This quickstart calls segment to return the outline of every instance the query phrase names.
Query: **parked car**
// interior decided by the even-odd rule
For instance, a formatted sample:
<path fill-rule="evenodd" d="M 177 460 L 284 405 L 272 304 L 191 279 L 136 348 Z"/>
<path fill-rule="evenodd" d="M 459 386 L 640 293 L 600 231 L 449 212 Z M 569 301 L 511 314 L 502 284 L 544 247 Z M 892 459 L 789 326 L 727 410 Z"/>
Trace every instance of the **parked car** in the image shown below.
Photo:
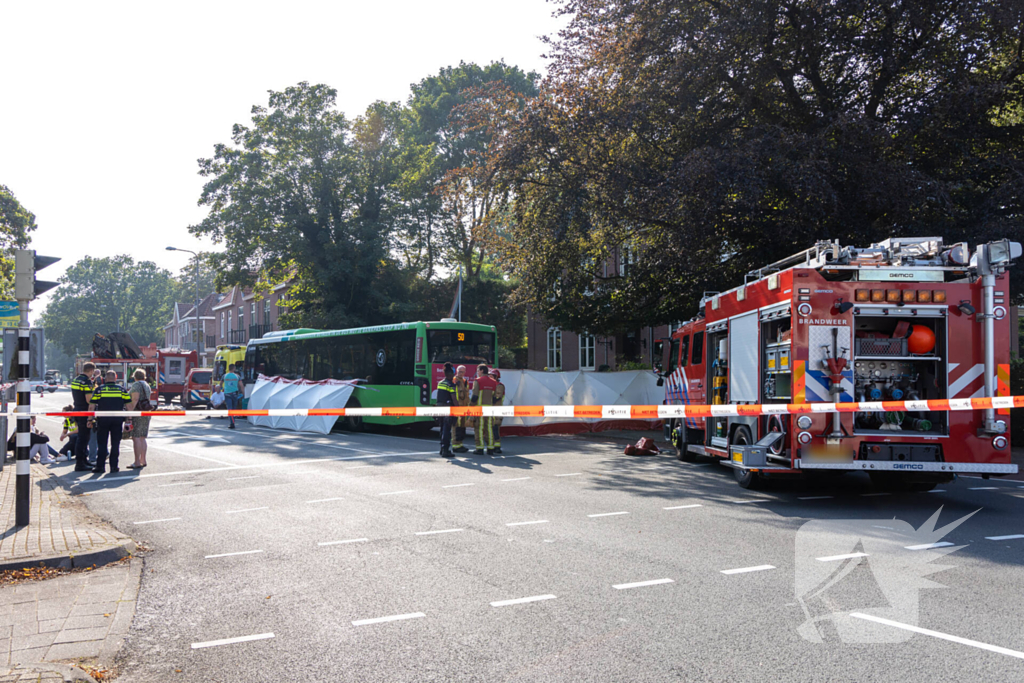
<path fill-rule="evenodd" d="M 59 386 L 56 380 L 45 380 L 43 381 L 35 381 L 31 382 L 31 390 L 38 392 L 42 395 L 44 392 L 55 393 L 59 387 Z"/>
<path fill-rule="evenodd" d="M 183 408 L 187 409 L 194 408 L 209 407 L 209 402 L 212 389 L 212 368 L 192 368 L 187 374 L 180 400 Z"/>

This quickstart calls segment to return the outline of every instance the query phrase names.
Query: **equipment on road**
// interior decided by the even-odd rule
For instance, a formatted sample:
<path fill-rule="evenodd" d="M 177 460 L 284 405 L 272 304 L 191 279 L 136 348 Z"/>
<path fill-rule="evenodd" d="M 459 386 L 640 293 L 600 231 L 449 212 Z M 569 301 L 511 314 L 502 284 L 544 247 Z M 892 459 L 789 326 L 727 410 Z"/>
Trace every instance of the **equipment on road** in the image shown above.
<path fill-rule="evenodd" d="M 924 489 L 950 479 L 964 465 L 984 466 L 987 474 L 1011 473 L 1007 410 L 988 407 L 979 412 L 944 411 L 942 401 L 1009 395 L 1009 296 L 1006 269 L 1022 252 L 1019 244 L 1005 240 L 978 246 L 969 260 L 967 244 L 945 246 L 940 238 L 892 238 L 862 249 L 825 241 L 795 255 L 749 273 L 744 284 L 726 292 L 705 294 L 697 317 L 683 324 L 673 335 L 665 382 L 667 405 L 713 404 L 710 416 L 669 419 L 665 427 L 681 458 L 699 454 L 716 457 L 734 468 L 742 486 L 755 486 L 762 477 L 813 471 L 891 470 L 899 473 L 899 483 Z M 763 439 L 776 433 L 764 451 L 765 464 L 751 465 Z M 881 401 L 900 402 L 904 409 L 883 408 Z M 836 404 L 849 405 L 859 403 L 857 411 L 838 410 Z M 812 409 L 796 416 L 793 407 L 808 404 Z M 737 411 L 714 410 L 736 405 Z"/>

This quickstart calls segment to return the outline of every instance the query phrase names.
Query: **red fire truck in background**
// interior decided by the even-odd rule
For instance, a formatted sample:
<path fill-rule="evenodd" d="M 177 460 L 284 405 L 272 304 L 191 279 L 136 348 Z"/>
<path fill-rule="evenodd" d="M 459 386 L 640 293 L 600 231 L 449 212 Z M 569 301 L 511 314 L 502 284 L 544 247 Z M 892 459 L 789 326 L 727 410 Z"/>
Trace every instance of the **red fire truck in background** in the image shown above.
<path fill-rule="evenodd" d="M 160 397 L 164 399 L 165 403 L 169 404 L 176 398 L 180 398 L 185 390 L 185 384 L 188 373 L 192 368 L 198 367 L 198 352 L 194 350 L 184 350 L 176 348 L 158 349 Z"/>
<path fill-rule="evenodd" d="M 972 255 L 965 243 L 945 246 L 940 238 L 893 238 L 866 248 L 845 247 L 829 241 L 747 274 L 745 285 L 703 298 L 699 317 L 685 323 L 672 336 L 666 379 L 666 404 L 728 404 L 765 404 L 738 417 L 685 418 L 668 421 L 665 428 L 681 460 L 703 455 L 716 457 L 732 468 L 741 487 L 754 487 L 765 477 L 806 473 L 866 471 L 880 487 L 928 490 L 960 473 L 1003 475 L 1018 472 L 1010 461 L 1009 410 L 929 411 L 927 404 L 913 412 L 870 411 L 771 414 L 771 405 L 789 404 L 948 399 L 1009 395 L 1009 296 L 1006 269 L 1021 253 L 1021 245 L 1006 240 L 978 246 Z"/>

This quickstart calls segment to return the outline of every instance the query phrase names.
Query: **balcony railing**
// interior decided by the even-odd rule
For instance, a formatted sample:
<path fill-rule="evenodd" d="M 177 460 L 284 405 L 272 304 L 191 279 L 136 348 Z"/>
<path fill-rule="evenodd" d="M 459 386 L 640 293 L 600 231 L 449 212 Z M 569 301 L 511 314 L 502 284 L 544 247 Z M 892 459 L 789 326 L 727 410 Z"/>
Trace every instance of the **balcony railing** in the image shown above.
<path fill-rule="evenodd" d="M 273 331 L 273 324 L 264 324 L 262 325 L 250 325 L 249 330 L 249 338 L 254 339 L 262 338 L 267 333 Z"/>
<path fill-rule="evenodd" d="M 248 331 L 243 329 L 237 329 L 235 330 L 229 330 L 228 335 L 228 342 L 232 344 L 245 344 L 248 340 Z"/>

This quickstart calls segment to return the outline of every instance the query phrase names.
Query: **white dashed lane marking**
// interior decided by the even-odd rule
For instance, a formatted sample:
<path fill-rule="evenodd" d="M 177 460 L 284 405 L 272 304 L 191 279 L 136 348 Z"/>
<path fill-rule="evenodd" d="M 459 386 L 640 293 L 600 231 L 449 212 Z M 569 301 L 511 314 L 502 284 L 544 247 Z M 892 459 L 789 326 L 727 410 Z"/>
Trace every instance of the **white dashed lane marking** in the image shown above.
<path fill-rule="evenodd" d="M 403 490 L 399 491 L 387 492 L 377 494 L 378 496 L 393 495 L 405 494 L 414 492 L 414 490 Z"/>
<path fill-rule="evenodd" d="M 556 477 L 562 477 L 579 476 L 583 474 L 584 473 L 577 472 L 575 473 L 557 474 Z"/>
<path fill-rule="evenodd" d="M 829 562 L 863 557 L 867 557 L 868 553 L 858 552 L 856 553 L 852 553 L 832 556 L 820 557 L 816 558 L 817 561 L 824 562 Z"/>
<path fill-rule="evenodd" d="M 192 649 L 199 649 L 251 641 L 274 638 L 275 633 L 265 633 L 218 640 L 190 644 Z"/>
<path fill-rule="evenodd" d="M 418 612 L 416 613 L 412 613 L 360 620 L 356 620 L 351 622 L 353 626 L 361 626 L 403 620 L 418 618 L 422 618 L 426 616 L 423 612 Z"/>
<path fill-rule="evenodd" d="M 954 544 L 950 542 L 939 542 L 915 545 L 910 546 L 906 546 L 905 549 L 914 551 L 919 550 L 931 549 L 945 547 L 953 546 Z"/>
<path fill-rule="evenodd" d="M 998 487 L 988 486 L 984 486 L 982 487 L 969 487 L 968 490 L 976 491 L 983 490 L 997 490 L 1000 488 Z"/>
<path fill-rule="evenodd" d="M 341 540 L 322 542 L 318 542 L 317 546 L 327 546 L 341 544 L 357 543 L 362 542 L 367 542 L 369 538 L 356 538 L 354 539 Z"/>
<path fill-rule="evenodd" d="M 539 596 L 534 596 L 515 599 L 492 602 L 489 604 L 493 607 L 500 607 L 546 600 L 555 599 L 556 595 L 537 595 Z"/>
<path fill-rule="evenodd" d="M 1009 649 L 935 631 L 901 623 L 870 615 L 855 612 L 850 614 L 851 617 L 870 621 L 888 626 L 961 644 L 1020 659 L 1024 659 L 1024 652 Z"/>
<path fill-rule="evenodd" d="M 777 568 L 771 565 L 760 565 L 758 566 L 740 568 L 725 570 L 721 570 L 721 573 L 729 575 L 770 570 Z"/>
<path fill-rule="evenodd" d="M 177 521 L 183 519 L 180 517 L 173 518 L 167 518 L 151 520 L 141 521 L 134 522 L 133 524 L 138 525 L 150 524 L 171 521 Z"/>
<path fill-rule="evenodd" d="M 226 478 L 225 481 L 243 480 L 245 479 L 260 478 L 260 475 L 249 475 L 251 476 L 238 477 Z"/>
<path fill-rule="evenodd" d="M 244 555 L 253 554 L 263 553 L 263 550 L 251 550 L 249 551 L 243 551 L 228 553 L 217 554 L 209 555 L 205 556 L 205 559 L 208 559 L 224 557 Z"/>
<path fill-rule="evenodd" d="M 462 528 L 456 528 L 454 529 L 438 530 L 415 532 L 415 535 L 426 535 L 441 534 L 461 532 L 465 530 Z"/>
<path fill-rule="evenodd" d="M 530 479 L 532 477 L 521 477 L 517 478 L 506 479 L 500 480 L 504 482 L 518 481 Z"/>
<path fill-rule="evenodd" d="M 799 500 L 816 500 L 831 499 L 835 496 L 825 495 L 823 496 L 810 496 L 798 497 Z"/>
<path fill-rule="evenodd" d="M 688 504 L 686 505 L 675 506 L 667 507 L 663 507 L 663 510 L 692 509 L 693 508 L 702 507 L 702 504 Z"/>
<path fill-rule="evenodd" d="M 535 521 L 518 522 L 512 523 L 507 523 L 506 526 L 517 526 L 530 525 L 550 523 L 548 520 L 537 520 Z"/>
<path fill-rule="evenodd" d="M 623 515 L 630 514 L 625 511 L 620 511 L 618 512 L 603 513 L 593 514 L 589 514 L 588 517 L 590 518 L 594 518 L 610 516 Z"/>
<path fill-rule="evenodd" d="M 645 581 L 613 585 L 613 588 L 620 590 L 649 586 L 671 583 L 675 582 L 671 579 L 667 578 L 652 580 Z"/>
<path fill-rule="evenodd" d="M 473 486 L 476 484 L 474 483 L 461 483 L 463 484 L 459 484 L 447 485 L 441 487 L 443 488 L 451 488 L 460 487 Z"/>
<path fill-rule="evenodd" d="M 310 504 L 326 502 L 344 500 L 340 497 L 331 497 L 333 498 L 318 499 L 306 501 L 307 504 Z"/>
<path fill-rule="evenodd" d="M 228 511 L 224 514 L 236 514 L 255 511 L 270 509 L 267 505 L 262 507 L 244 509 Z"/>
<path fill-rule="evenodd" d="M 1024 539 L 1024 534 L 1015 534 L 1013 535 L 1009 535 L 989 537 L 985 537 L 986 540 L 997 541 L 1009 540 Z"/>

